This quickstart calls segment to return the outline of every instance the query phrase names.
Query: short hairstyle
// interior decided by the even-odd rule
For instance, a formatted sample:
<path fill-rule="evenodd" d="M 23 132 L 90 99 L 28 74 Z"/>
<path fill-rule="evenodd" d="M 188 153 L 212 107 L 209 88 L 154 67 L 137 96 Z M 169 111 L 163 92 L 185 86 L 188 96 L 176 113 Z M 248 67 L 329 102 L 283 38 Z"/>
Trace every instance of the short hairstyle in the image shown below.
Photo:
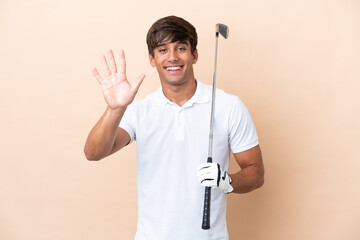
<path fill-rule="evenodd" d="M 146 40 L 148 48 L 149 54 L 154 57 L 154 50 L 157 46 L 165 41 L 169 41 L 173 42 L 189 40 L 191 48 L 191 54 L 196 50 L 197 42 L 197 35 L 195 27 L 191 24 L 182 18 L 175 16 L 167 16 L 156 21 L 150 28 L 147 34 Z"/>

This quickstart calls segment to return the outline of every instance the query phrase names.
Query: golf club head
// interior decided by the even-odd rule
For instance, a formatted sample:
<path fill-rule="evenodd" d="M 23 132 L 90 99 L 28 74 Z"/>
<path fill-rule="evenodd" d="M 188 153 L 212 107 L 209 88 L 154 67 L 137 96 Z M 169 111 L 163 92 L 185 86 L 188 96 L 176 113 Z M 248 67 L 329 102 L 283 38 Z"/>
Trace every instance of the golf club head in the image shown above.
<path fill-rule="evenodd" d="M 229 30 L 228 26 L 227 26 L 223 24 L 219 23 L 217 24 L 216 25 L 216 35 L 217 37 L 219 32 L 225 39 L 227 39 L 229 34 Z"/>

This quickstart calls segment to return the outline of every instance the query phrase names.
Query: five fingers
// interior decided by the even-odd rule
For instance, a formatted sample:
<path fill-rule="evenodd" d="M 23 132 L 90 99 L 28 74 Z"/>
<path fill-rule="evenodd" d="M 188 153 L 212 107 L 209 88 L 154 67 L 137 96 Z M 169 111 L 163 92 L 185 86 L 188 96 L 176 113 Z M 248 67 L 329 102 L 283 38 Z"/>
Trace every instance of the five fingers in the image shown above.
<path fill-rule="evenodd" d="M 109 50 L 107 54 L 107 58 L 104 56 L 101 58 L 103 69 L 105 73 L 105 77 L 108 78 L 113 74 L 117 74 L 117 66 L 114 55 L 112 50 Z M 126 67 L 125 54 L 123 50 L 120 50 L 119 69 L 119 74 L 120 72 L 122 78 L 126 80 Z M 132 86 L 132 91 L 137 92 L 145 76 L 144 74 L 141 74 L 135 81 Z M 104 81 L 104 80 L 101 76 L 96 68 L 93 68 L 92 71 L 93 75 L 97 80 L 101 85 Z"/>

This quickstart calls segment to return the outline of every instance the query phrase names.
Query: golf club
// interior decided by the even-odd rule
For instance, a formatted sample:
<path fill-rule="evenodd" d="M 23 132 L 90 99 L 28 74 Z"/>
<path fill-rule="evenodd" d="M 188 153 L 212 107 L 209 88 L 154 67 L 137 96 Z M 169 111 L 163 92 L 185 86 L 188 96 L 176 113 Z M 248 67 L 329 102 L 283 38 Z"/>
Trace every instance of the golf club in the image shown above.
<path fill-rule="evenodd" d="M 215 60 L 213 77 L 212 94 L 211 114 L 210 125 L 209 142 L 208 155 L 207 162 L 210 163 L 212 162 L 213 132 L 214 113 L 215 101 L 216 78 L 217 54 L 218 44 L 218 40 L 219 32 L 226 40 L 228 37 L 229 33 L 229 29 L 226 25 L 218 23 L 217 25 L 216 23 L 216 37 L 215 56 Z M 203 212 L 203 216 L 202 229 L 206 230 L 211 228 L 210 227 L 210 211 L 211 191 L 211 187 L 205 187 L 204 206 Z"/>

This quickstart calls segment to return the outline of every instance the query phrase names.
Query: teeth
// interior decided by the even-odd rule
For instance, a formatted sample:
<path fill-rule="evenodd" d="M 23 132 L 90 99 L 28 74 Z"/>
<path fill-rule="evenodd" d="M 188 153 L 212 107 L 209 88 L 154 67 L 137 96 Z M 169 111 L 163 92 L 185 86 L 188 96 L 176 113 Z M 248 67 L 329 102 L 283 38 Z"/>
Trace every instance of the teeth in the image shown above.
<path fill-rule="evenodd" d="M 182 68 L 180 67 L 170 67 L 166 68 L 166 70 L 179 70 Z"/>

